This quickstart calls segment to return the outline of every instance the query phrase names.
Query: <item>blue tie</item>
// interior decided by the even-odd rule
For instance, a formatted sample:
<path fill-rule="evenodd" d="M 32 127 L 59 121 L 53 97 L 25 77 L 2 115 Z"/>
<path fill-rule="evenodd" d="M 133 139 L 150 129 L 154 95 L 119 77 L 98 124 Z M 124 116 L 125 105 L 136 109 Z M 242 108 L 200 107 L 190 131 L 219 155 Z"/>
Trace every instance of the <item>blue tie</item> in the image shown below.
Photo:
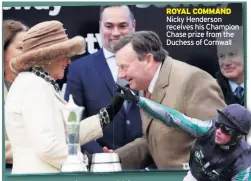
<path fill-rule="evenodd" d="M 242 98 L 244 89 L 242 88 L 244 87 L 238 86 L 235 91 L 234 93 L 236 97 L 238 97 L 240 100 Z"/>

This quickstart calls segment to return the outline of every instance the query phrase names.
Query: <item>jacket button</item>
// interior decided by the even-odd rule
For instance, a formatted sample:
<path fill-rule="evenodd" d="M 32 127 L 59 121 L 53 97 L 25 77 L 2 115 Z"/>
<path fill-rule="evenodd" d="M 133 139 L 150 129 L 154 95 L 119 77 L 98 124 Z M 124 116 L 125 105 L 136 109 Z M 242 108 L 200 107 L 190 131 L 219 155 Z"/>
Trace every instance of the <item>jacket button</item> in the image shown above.
<path fill-rule="evenodd" d="M 128 120 L 127 119 L 126 124 L 130 124 L 130 121 Z"/>

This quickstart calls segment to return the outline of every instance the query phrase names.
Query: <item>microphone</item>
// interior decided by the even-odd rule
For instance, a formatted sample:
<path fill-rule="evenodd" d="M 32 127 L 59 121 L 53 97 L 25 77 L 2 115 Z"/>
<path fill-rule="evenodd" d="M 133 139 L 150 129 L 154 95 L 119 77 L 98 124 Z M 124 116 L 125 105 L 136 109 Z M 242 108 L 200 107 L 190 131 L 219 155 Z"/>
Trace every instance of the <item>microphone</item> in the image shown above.
<path fill-rule="evenodd" d="M 128 81 L 124 79 L 120 79 L 118 78 L 116 83 L 123 87 L 126 87 L 130 89 L 131 93 L 134 95 L 136 95 L 134 91 L 131 89 L 130 88 L 129 83 Z"/>
<path fill-rule="evenodd" d="M 118 78 L 116 83 L 124 87 L 128 87 L 129 89 L 129 82 L 127 80 Z M 129 104 L 127 100 L 125 100 L 124 103 L 124 107 L 127 113 L 128 109 L 128 104 Z"/>

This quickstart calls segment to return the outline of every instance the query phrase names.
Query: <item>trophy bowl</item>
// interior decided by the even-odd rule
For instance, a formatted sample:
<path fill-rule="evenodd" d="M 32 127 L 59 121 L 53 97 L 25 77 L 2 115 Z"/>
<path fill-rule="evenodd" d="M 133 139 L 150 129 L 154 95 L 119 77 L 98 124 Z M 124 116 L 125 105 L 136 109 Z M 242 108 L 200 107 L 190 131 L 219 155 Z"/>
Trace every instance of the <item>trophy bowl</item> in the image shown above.
<path fill-rule="evenodd" d="M 91 172 L 117 172 L 122 170 L 121 165 L 121 163 L 119 157 L 117 153 L 97 153 L 92 155 L 92 163 L 90 169 Z"/>

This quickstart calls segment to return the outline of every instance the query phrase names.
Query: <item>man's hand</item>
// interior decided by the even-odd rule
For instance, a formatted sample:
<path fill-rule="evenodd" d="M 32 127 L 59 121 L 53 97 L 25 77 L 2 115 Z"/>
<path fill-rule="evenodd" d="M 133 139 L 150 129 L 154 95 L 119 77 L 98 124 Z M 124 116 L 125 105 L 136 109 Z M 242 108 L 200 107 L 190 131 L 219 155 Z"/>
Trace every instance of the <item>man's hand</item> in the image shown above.
<path fill-rule="evenodd" d="M 116 83 L 117 87 L 118 85 L 117 94 L 123 98 L 125 100 L 133 101 L 137 103 L 139 100 L 139 96 L 135 95 L 131 89 L 127 87 L 121 86 L 120 84 Z"/>
<path fill-rule="evenodd" d="M 103 147 L 104 154 L 105 153 L 113 153 L 114 151 L 114 150 L 106 148 L 108 147 Z"/>

